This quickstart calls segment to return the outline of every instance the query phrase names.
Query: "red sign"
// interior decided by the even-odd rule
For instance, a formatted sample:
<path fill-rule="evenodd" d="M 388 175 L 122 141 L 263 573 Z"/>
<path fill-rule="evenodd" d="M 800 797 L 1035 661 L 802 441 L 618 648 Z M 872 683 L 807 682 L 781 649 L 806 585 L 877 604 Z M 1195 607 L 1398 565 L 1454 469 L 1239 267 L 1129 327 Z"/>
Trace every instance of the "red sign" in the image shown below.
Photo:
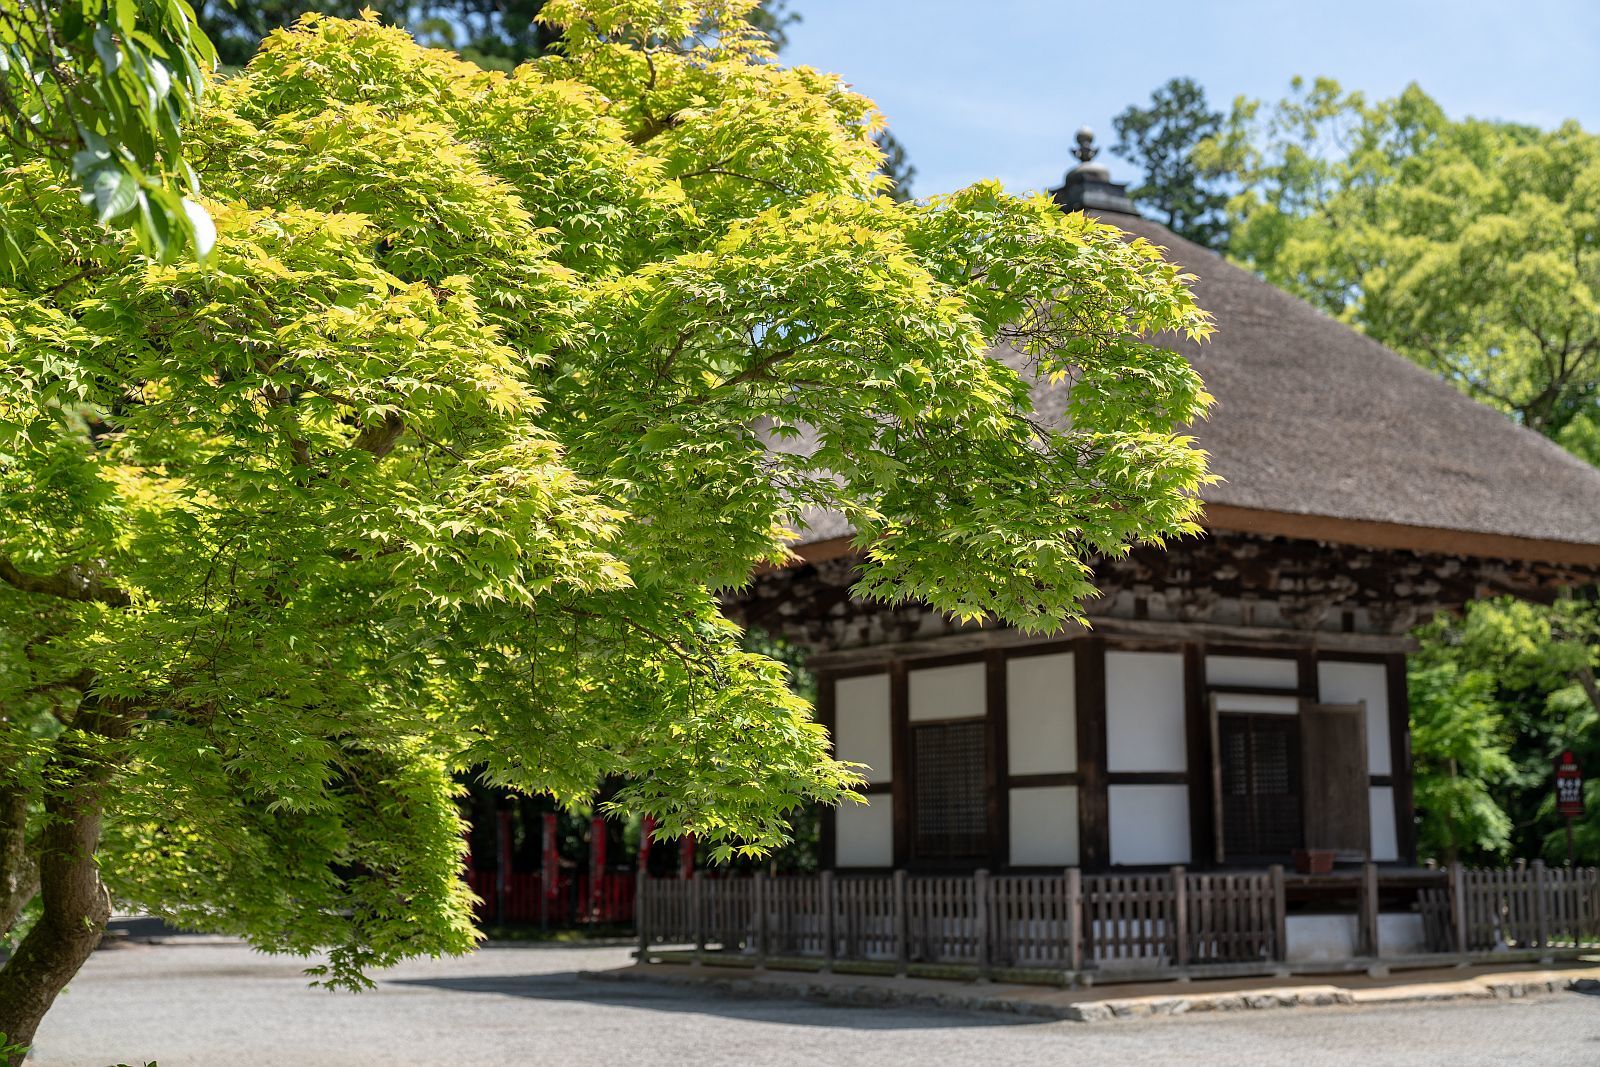
<path fill-rule="evenodd" d="M 1570 818 L 1581 817 L 1584 813 L 1583 776 L 1573 752 L 1566 750 L 1558 757 L 1555 770 L 1557 810 L 1560 815 Z"/>

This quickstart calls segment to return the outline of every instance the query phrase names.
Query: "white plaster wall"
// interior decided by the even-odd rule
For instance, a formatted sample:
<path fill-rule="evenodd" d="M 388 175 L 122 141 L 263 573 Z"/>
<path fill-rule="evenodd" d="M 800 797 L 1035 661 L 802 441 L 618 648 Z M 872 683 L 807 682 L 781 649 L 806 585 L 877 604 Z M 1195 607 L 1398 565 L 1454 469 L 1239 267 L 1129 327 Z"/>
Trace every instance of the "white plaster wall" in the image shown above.
<path fill-rule="evenodd" d="M 1365 701 L 1369 775 L 1387 775 L 1392 773 L 1390 747 L 1387 669 L 1385 664 L 1377 663 L 1323 661 L 1318 663 L 1319 701 L 1328 704 L 1353 704 Z"/>
<path fill-rule="evenodd" d="M 1218 710 L 1225 712 L 1237 712 L 1294 715 L 1299 714 L 1299 699 L 1295 697 L 1267 695 L 1218 693 L 1215 697 Z"/>
<path fill-rule="evenodd" d="M 1286 917 L 1287 960 L 1291 963 L 1349 960 L 1357 955 L 1358 919 L 1353 913 L 1327 915 L 1291 915 Z M 1421 915 L 1416 913 L 1381 913 L 1378 918 L 1379 956 L 1392 958 L 1419 954 L 1428 950 Z"/>
<path fill-rule="evenodd" d="M 1108 789 L 1110 851 L 1112 864 L 1178 864 L 1190 862 L 1190 833 L 1187 785 L 1110 785 Z"/>
<path fill-rule="evenodd" d="M 865 774 L 867 781 L 877 783 L 889 782 L 893 776 L 889 679 L 887 674 L 874 674 L 839 679 L 835 684 L 835 715 L 833 735 L 837 759 L 866 764 L 870 768 Z"/>
<path fill-rule="evenodd" d="M 984 716 L 985 712 L 986 665 L 980 662 L 908 671 L 908 717 L 910 721 L 922 721 Z"/>
<path fill-rule="evenodd" d="M 843 803 L 835 811 L 835 862 L 837 867 L 889 867 L 893 865 L 892 798 L 885 794 L 871 796 L 868 804 Z"/>
<path fill-rule="evenodd" d="M 1399 860 L 1393 789 L 1389 786 L 1369 788 L 1370 830 L 1370 841 L 1371 859 L 1376 862 Z"/>
<path fill-rule="evenodd" d="M 1107 717 L 1107 768 L 1112 771 L 1154 771 L 1181 772 L 1186 770 L 1185 702 L 1183 656 L 1175 653 L 1111 652 L 1105 654 Z"/>
<path fill-rule="evenodd" d="M 1010 863 L 1015 866 L 1070 866 L 1079 863 L 1079 826 L 1077 789 L 1071 786 L 1015 788 L 1009 791 L 1010 825 Z"/>
<path fill-rule="evenodd" d="M 1288 962 L 1295 963 L 1342 960 L 1352 959 L 1356 953 L 1357 923 L 1354 915 L 1288 915 L 1286 919 L 1286 953 Z"/>
<path fill-rule="evenodd" d="M 1296 660 L 1262 657 L 1207 656 L 1205 660 L 1206 682 L 1210 686 L 1235 685 L 1288 688 L 1298 688 L 1298 666 Z"/>
<path fill-rule="evenodd" d="M 1013 775 L 1074 772 L 1077 768 L 1074 659 L 1071 653 L 1012 658 L 1007 661 L 1008 747 L 1008 771 Z"/>
<path fill-rule="evenodd" d="M 1427 941 L 1422 915 L 1418 913 L 1382 913 L 1378 918 L 1379 957 L 1394 957 L 1418 955 L 1427 952 Z"/>

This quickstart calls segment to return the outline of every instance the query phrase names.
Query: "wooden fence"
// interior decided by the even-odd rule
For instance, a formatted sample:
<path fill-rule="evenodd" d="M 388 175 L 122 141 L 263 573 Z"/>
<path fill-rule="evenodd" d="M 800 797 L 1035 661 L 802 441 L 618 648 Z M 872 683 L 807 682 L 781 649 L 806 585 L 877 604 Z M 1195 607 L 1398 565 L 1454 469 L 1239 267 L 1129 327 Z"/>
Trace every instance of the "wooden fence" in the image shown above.
<path fill-rule="evenodd" d="M 974 968 L 1142 974 L 1280 970 L 1289 958 L 1284 871 L 1277 867 L 1252 872 L 1190 872 L 1181 867 L 1153 873 L 1086 875 L 1073 868 L 1054 875 L 991 875 L 983 870 L 967 876 L 845 875 L 721 878 L 698 872 L 693 879 L 641 879 L 636 893 L 640 955 L 649 956 L 653 945 L 692 945 L 697 955 L 717 952 L 776 959 L 815 959 L 825 968 L 840 960 L 891 963 L 902 972 L 911 964 L 952 965 Z M 1556 949 L 1600 945 L 1600 873 L 1594 869 L 1554 870 L 1537 863 L 1504 871 L 1449 868 L 1447 887 L 1423 892 L 1416 903 L 1435 951 L 1463 956 L 1514 949 Z M 1377 946 L 1380 876 L 1370 863 L 1361 877 L 1358 926 L 1361 955 L 1373 955 Z"/>
<path fill-rule="evenodd" d="M 637 915 L 641 952 L 656 944 L 687 944 L 702 952 L 737 952 L 756 956 L 874 961 L 1049 970 L 1263 963 L 1284 958 L 1284 901 L 1282 869 L 1238 874 L 1189 873 L 1180 867 L 1156 874 L 1086 876 L 1072 868 L 1058 875 L 990 875 L 913 877 L 902 871 L 889 876 L 850 876 L 715 878 L 700 872 L 691 880 L 640 878 Z"/>
<path fill-rule="evenodd" d="M 1468 870 L 1452 868 L 1450 886 L 1455 945 L 1463 952 L 1489 952 L 1512 948 L 1572 948 L 1600 943 L 1600 868 L 1548 868 L 1538 861 L 1507 870 Z"/>

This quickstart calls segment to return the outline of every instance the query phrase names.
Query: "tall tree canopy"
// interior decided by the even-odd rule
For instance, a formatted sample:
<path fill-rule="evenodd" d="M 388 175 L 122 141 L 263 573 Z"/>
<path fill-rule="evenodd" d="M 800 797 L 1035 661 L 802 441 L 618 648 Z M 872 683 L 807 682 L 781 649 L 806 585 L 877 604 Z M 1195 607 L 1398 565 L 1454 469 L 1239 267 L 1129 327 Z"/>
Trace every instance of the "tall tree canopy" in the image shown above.
<path fill-rule="evenodd" d="M 1270 108 L 1244 100 L 1199 156 L 1203 163 L 1232 170 L 1244 186 L 1233 204 L 1231 255 L 1272 281 L 1310 300 L 1539 432 L 1554 437 L 1593 461 L 1600 460 L 1600 138 L 1569 122 L 1552 131 L 1503 122 L 1451 119 L 1414 84 L 1394 99 L 1374 102 L 1320 78 Z"/>
<path fill-rule="evenodd" d="M 1220 184 L 1224 177 L 1215 167 L 1202 165 L 1194 156 L 1197 146 L 1220 131 L 1224 114 L 1210 108 L 1203 87 L 1190 78 L 1175 77 L 1153 92 L 1149 107 L 1131 105 L 1112 119 L 1118 138 L 1111 150 L 1142 170 L 1142 181 L 1129 192 L 1134 202 L 1151 210 L 1172 231 L 1192 241 L 1219 251 L 1226 247 L 1228 194 Z"/>
<path fill-rule="evenodd" d="M 507 787 L 577 801 L 609 774 L 628 779 L 614 803 L 732 851 L 780 844 L 787 812 L 807 799 L 840 800 L 854 780 L 772 659 L 746 650 L 715 599 L 762 564 L 779 564 L 803 508 L 842 511 L 867 551 L 863 590 L 1045 630 L 1079 615 L 1093 556 L 1192 529 L 1204 458 L 1180 432 L 1209 402 L 1186 360 L 1144 339 L 1155 331 L 1208 332 L 1182 277 L 1151 245 L 987 183 L 917 205 L 884 197 L 874 107 L 832 75 L 775 64 L 769 40 L 746 21 L 754 0 L 550 0 L 541 14 L 565 28 L 565 50 L 506 73 L 486 71 L 375 22 L 312 18 L 272 35 L 243 75 L 223 81 L 185 135 L 219 234 L 210 262 L 159 262 L 82 213 L 73 189 L 40 159 L 13 151 L 0 192 L 0 224 L 24 242 L 23 266 L 0 298 L 0 838 L 11 900 L 39 894 L 39 917 L 0 972 L 0 1029 L 23 1041 L 97 939 L 111 894 L 187 925 L 239 933 L 272 950 L 329 952 L 325 980 L 358 987 L 365 967 L 472 946 L 451 769 L 475 765 Z M 1023 380 L 984 351 L 1001 338 L 1076 385 L 1067 430 L 1037 425 Z M 815 450 L 784 446 L 808 431 Z"/>

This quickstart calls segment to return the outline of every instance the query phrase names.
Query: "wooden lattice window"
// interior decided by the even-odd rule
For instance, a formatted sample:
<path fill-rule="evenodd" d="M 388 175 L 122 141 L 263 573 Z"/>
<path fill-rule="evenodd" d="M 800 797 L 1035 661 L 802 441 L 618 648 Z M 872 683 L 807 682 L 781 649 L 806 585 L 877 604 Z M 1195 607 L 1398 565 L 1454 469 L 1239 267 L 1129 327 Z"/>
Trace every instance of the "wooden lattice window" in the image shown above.
<path fill-rule="evenodd" d="M 987 730 L 983 720 L 916 725 L 912 731 L 912 753 L 914 770 L 913 849 L 918 859 L 966 859 L 986 856 L 989 847 L 986 792 Z"/>
<path fill-rule="evenodd" d="M 1224 858 L 1229 861 L 1284 857 L 1301 844 L 1302 830 L 1300 787 L 1298 721 L 1291 715 L 1220 713 L 1217 719 L 1218 757 L 1220 765 L 1220 811 Z"/>

